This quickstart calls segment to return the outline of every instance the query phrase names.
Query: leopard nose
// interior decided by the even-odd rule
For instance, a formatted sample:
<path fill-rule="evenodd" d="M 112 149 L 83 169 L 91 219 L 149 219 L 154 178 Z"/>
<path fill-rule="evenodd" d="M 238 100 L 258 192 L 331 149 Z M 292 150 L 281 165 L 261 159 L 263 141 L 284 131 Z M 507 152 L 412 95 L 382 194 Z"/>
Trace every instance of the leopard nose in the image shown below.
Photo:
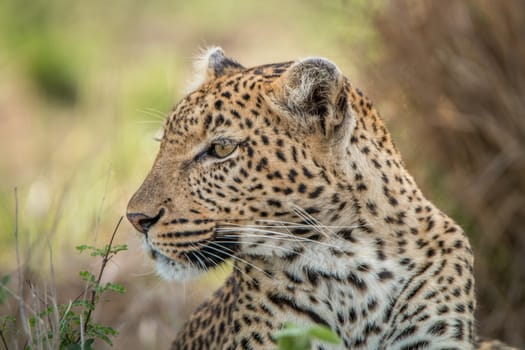
<path fill-rule="evenodd" d="M 140 213 L 127 213 L 127 217 L 131 224 L 140 232 L 146 234 L 151 227 L 152 226 L 159 221 L 159 220 L 164 214 L 164 209 L 161 209 L 157 215 L 153 217 Z"/>

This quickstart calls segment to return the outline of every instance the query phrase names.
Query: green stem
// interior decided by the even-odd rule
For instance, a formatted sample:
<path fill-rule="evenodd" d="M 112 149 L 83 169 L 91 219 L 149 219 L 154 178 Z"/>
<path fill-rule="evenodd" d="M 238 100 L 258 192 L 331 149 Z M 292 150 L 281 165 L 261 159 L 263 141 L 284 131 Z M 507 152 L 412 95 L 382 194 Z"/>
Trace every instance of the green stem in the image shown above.
<path fill-rule="evenodd" d="M 110 254 L 114 238 L 121 223 L 123 219 L 123 216 L 121 216 L 114 230 L 112 235 L 106 252 L 102 260 L 102 264 L 99 273 L 95 286 L 99 286 L 103 273 L 108 262 L 112 258 L 108 255 Z M 92 307 L 88 311 L 84 325 L 84 333 L 87 333 L 87 331 L 91 315 L 95 307 L 97 292 L 96 288 L 92 288 L 91 297 L 91 303 Z"/>

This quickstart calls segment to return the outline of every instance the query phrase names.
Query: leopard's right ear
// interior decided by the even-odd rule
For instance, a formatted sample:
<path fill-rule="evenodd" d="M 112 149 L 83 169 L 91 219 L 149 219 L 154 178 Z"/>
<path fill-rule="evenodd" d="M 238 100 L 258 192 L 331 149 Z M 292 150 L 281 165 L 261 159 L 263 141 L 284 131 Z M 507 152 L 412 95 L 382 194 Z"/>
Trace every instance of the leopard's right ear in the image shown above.
<path fill-rule="evenodd" d="M 195 76 L 187 91 L 194 91 L 207 82 L 222 76 L 239 72 L 245 69 L 243 66 L 233 59 L 225 56 L 224 51 L 219 47 L 212 47 L 203 51 L 199 58 L 194 62 L 195 70 Z"/>

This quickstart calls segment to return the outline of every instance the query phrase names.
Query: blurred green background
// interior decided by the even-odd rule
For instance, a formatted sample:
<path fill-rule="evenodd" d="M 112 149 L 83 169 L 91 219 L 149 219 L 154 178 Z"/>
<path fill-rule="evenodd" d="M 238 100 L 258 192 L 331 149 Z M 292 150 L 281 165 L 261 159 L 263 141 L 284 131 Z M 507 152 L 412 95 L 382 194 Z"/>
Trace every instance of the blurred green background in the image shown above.
<path fill-rule="evenodd" d="M 78 255 L 72 247 L 84 243 L 105 244 L 118 218 L 125 213 L 125 205 L 148 171 L 159 145 L 153 140 L 168 112 L 180 97 L 192 75 L 192 59 L 203 46 L 218 45 L 244 65 L 249 66 L 315 55 L 329 57 L 376 102 L 409 166 L 428 196 L 466 228 L 476 249 L 479 300 L 479 326 L 483 335 L 502 338 L 516 345 L 525 346 L 525 113 L 525 44 L 525 7 L 522 2 L 460 1 L 447 3 L 403 0 L 392 2 L 355 0 L 341 1 L 213 1 L 115 0 L 111 1 L 27 0 L 5 0 L 0 3 L 0 217 L 0 275 L 12 274 L 16 268 L 14 237 L 15 219 L 14 187 L 18 189 L 18 228 L 27 280 L 45 285 L 49 274 L 47 241 L 52 244 L 59 298 L 68 301 L 83 287 L 77 277 L 79 270 L 94 263 Z M 136 234 L 128 223 L 122 225 L 116 240 L 130 244 L 130 250 L 121 254 L 111 265 L 105 278 L 124 284 L 129 290 L 124 296 L 107 297 L 95 317 L 121 331 L 115 342 L 115 348 L 166 348 L 189 312 L 222 280 L 227 270 L 187 284 L 160 282 L 142 251 Z M 15 313 L 14 305 L 1 306 L 1 313 Z"/>

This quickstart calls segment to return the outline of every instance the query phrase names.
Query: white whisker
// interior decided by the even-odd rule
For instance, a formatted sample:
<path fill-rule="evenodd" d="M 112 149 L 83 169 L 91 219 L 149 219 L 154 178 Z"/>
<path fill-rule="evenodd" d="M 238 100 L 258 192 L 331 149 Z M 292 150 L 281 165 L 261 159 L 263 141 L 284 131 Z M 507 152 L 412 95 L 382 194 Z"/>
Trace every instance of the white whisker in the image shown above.
<path fill-rule="evenodd" d="M 166 119 L 167 115 L 166 113 L 160 111 L 153 108 L 142 108 L 144 109 L 139 109 L 139 113 L 140 112 L 144 114 L 155 118 L 160 121 L 164 121 Z"/>
<path fill-rule="evenodd" d="M 201 243 L 196 243 L 200 246 L 203 247 L 207 247 L 216 251 L 222 253 L 235 260 L 237 260 L 254 268 L 266 275 L 268 274 L 264 271 L 264 270 L 253 264 L 233 254 L 230 254 L 235 252 L 232 250 L 226 247 L 220 246 L 222 249 L 230 251 L 231 253 L 229 253 L 212 246 L 214 242 L 213 241 L 206 245 L 205 245 Z M 215 256 L 220 259 L 222 259 L 218 256 L 214 255 Z M 206 252 L 208 253 L 212 255 L 214 254 L 212 253 Z"/>
<path fill-rule="evenodd" d="M 294 252 L 306 260 L 313 264 L 317 263 L 311 258 L 306 255 L 306 254 L 295 251 L 291 248 L 277 246 L 269 244 L 263 243 L 257 243 L 242 241 L 238 241 L 235 243 L 244 244 L 255 244 L 259 246 L 262 246 L 267 247 L 273 249 L 277 249 L 282 250 L 288 252 Z M 322 296 L 326 299 L 330 299 L 327 294 L 320 290 L 318 290 L 317 293 Z M 214 241 L 211 243 L 231 243 L 231 241 Z M 241 259 L 236 257 L 232 257 L 235 259 L 236 258 L 242 261 L 244 261 Z M 257 268 L 254 264 L 249 264 L 252 266 L 256 268 Z M 226 249 L 230 251 L 232 251 L 231 249 L 225 248 Z M 209 248 L 213 248 L 214 249 L 213 247 L 208 246 Z M 267 275 L 265 272 L 264 273 Z"/>
<path fill-rule="evenodd" d="M 266 243 L 259 243 L 244 241 L 238 241 L 235 243 L 242 244 L 250 244 L 258 246 L 262 246 L 274 249 L 277 249 L 289 252 L 293 252 L 294 251 L 292 248 L 279 246 L 274 245 Z M 231 241 L 225 241 L 215 240 L 212 242 L 217 243 L 231 243 Z"/>
<path fill-rule="evenodd" d="M 278 237 L 276 235 L 272 235 L 268 234 L 267 235 L 261 234 L 250 234 L 244 233 L 243 232 L 242 237 L 264 238 L 271 238 L 277 240 L 287 241 L 292 242 L 299 242 L 304 239 L 301 238 L 293 237 L 288 238 Z M 218 231 L 216 232 L 227 233 L 236 233 L 240 230 L 237 229 L 235 230 L 223 230 Z M 222 235 L 221 233 L 221 237 L 222 237 L 238 238 L 242 236 L 236 235 Z M 256 232 L 261 232 L 254 228 L 253 230 L 258 231 Z"/>
<path fill-rule="evenodd" d="M 238 259 L 236 260 L 244 261 L 243 260 L 235 256 L 219 250 L 208 245 L 207 245 L 200 243 L 196 243 L 200 246 L 203 247 L 207 247 L 213 249 L 222 253 L 225 254 L 233 259 Z M 250 276 L 240 268 L 234 264 L 230 265 L 242 274 L 246 276 L 248 278 L 253 281 L 255 279 L 254 278 Z M 223 259 L 219 256 L 215 254 L 208 251 L 207 254 L 208 254 L 221 260 Z M 200 255 L 206 260 L 212 260 L 203 255 Z M 261 269 L 257 267 L 250 263 L 246 262 L 247 263 L 260 270 Z"/>
<path fill-rule="evenodd" d="M 280 227 L 301 228 L 307 228 L 311 226 L 309 225 L 300 224 L 293 222 L 281 221 L 277 220 L 265 219 L 258 219 L 257 222 L 267 222 L 271 224 L 273 223 L 273 225 L 255 225 L 258 227 Z M 361 227 L 363 227 L 363 225 L 323 225 L 324 227 L 332 229 L 353 229 Z M 279 224 L 283 226 L 276 225 L 274 224 Z M 238 225 L 241 226 L 243 225 Z"/>
<path fill-rule="evenodd" d="M 200 259 L 199 255 L 202 256 L 200 251 L 196 250 L 195 252 L 195 256 L 202 268 L 203 269 L 206 271 L 210 271 L 209 270 L 204 262 Z"/>
<path fill-rule="evenodd" d="M 275 235 L 288 237 L 293 239 L 297 241 L 308 242 L 310 242 L 325 246 L 334 248 L 338 248 L 337 246 L 324 242 L 318 241 L 305 237 L 301 237 L 286 233 L 282 232 L 269 230 L 265 229 L 261 229 L 254 227 L 244 226 L 240 228 L 241 231 L 245 231 L 256 232 L 267 233 Z M 218 233 L 221 228 L 218 228 Z M 229 232 L 233 232 L 235 231 L 231 231 Z M 238 229 L 237 232 L 239 231 Z"/>
<path fill-rule="evenodd" d="M 152 124 L 159 125 L 160 128 L 161 124 L 161 123 L 158 122 L 160 121 L 153 120 L 139 120 L 134 122 L 137 124 Z"/>
<path fill-rule="evenodd" d="M 314 229 L 321 234 L 328 238 L 330 237 L 330 231 L 323 230 L 323 228 L 326 228 L 321 222 L 304 210 L 304 209 L 297 205 L 293 204 L 292 207 L 292 211 L 298 216 L 304 220 L 308 223 L 311 223 Z"/>
<path fill-rule="evenodd" d="M 293 248 L 287 247 L 278 246 L 267 243 L 257 243 L 245 241 L 238 241 L 235 243 L 242 244 L 253 245 L 266 247 L 283 251 L 290 253 L 295 253 L 300 256 L 313 263 L 315 263 L 312 259 L 303 253 L 295 251 Z M 214 243 L 231 243 L 231 241 L 214 241 Z"/>
<path fill-rule="evenodd" d="M 149 271 L 138 273 L 136 273 L 134 272 L 129 275 L 136 276 L 150 276 L 155 274 L 155 269 L 153 266 Z"/>

